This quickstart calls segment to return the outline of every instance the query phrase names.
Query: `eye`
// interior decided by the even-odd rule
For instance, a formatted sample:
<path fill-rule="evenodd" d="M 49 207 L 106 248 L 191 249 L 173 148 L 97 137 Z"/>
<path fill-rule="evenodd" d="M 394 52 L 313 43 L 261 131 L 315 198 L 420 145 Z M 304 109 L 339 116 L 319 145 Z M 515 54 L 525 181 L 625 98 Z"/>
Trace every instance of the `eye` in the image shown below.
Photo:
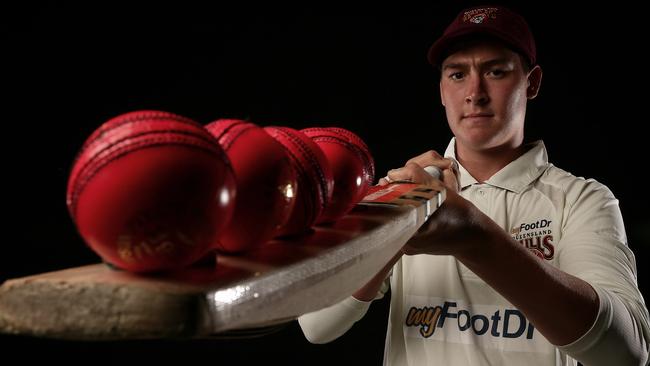
<path fill-rule="evenodd" d="M 496 68 L 498 69 L 493 69 L 487 72 L 488 76 L 495 78 L 500 78 L 506 75 L 506 70 L 500 69 Z"/>
<path fill-rule="evenodd" d="M 448 78 L 452 80 L 460 80 L 464 77 L 464 73 L 459 71 L 457 72 L 453 72 L 448 75 Z"/>

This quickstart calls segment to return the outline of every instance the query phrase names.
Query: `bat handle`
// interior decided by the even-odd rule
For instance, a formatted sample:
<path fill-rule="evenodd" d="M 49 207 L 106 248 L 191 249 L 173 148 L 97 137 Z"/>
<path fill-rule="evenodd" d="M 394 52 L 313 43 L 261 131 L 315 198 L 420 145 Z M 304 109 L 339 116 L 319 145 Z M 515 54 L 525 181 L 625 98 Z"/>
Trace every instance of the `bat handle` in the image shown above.
<path fill-rule="evenodd" d="M 435 166 L 427 166 L 423 168 L 428 174 L 437 179 L 442 180 L 442 170 Z M 444 200 L 446 196 L 444 190 L 442 192 L 438 192 L 437 196 L 436 207 L 440 207 Z M 431 209 L 431 200 L 427 204 L 426 209 L 425 222 L 435 210 Z"/>
<path fill-rule="evenodd" d="M 437 179 L 441 179 L 442 177 L 442 172 L 438 167 L 434 166 L 428 166 L 424 167 L 424 169 L 428 174 Z"/>

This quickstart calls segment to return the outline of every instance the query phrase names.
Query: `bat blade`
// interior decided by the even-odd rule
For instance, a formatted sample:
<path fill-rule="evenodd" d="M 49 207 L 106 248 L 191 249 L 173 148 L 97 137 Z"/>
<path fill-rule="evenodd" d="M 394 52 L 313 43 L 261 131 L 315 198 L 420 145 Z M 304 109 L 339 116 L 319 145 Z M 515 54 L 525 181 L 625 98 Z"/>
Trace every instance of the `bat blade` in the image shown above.
<path fill-rule="evenodd" d="M 355 209 L 332 225 L 315 226 L 312 232 L 300 237 L 271 241 L 244 255 L 218 255 L 216 266 L 192 267 L 165 275 L 145 276 L 112 269 L 101 263 L 9 280 L 0 286 L 0 332 L 56 338 L 92 340 L 170 338 L 194 338 L 233 334 L 251 329 L 265 329 L 294 319 L 298 316 L 333 304 L 345 298 L 362 286 L 391 259 L 444 200 L 444 194 L 425 186 L 403 183 L 374 188 Z"/>

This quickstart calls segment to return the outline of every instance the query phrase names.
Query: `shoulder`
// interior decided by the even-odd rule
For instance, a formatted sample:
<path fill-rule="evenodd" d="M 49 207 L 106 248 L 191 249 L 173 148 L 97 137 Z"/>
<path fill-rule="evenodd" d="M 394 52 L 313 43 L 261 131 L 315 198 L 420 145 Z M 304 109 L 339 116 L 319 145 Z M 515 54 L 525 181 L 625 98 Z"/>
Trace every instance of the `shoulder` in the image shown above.
<path fill-rule="evenodd" d="M 569 204 L 587 200 L 608 201 L 616 199 L 611 190 L 604 184 L 592 178 L 578 177 L 567 171 L 557 167 L 550 163 L 548 167 L 540 177 L 536 183 L 538 187 L 545 187 L 562 192 L 566 200 Z"/>

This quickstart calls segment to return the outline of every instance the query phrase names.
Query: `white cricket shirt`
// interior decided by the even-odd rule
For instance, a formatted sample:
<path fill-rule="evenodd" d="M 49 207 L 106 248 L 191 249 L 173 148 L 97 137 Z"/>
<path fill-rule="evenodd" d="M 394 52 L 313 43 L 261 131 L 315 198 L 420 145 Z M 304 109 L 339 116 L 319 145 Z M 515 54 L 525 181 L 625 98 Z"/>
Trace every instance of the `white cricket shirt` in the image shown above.
<path fill-rule="evenodd" d="M 402 257 L 394 266 L 390 277 L 391 303 L 384 358 L 386 365 L 507 365 L 544 366 L 577 365 L 576 357 L 585 365 L 643 365 L 647 360 L 650 336 L 648 312 L 637 286 L 635 260 L 627 245 L 624 227 L 617 200 L 608 188 L 592 179 L 578 178 L 550 164 L 543 143 L 538 140 L 531 149 L 483 183 L 479 183 L 460 165 L 461 196 L 469 200 L 519 242 L 539 257 L 564 271 L 584 280 L 594 287 L 600 299 L 599 313 L 591 329 L 574 343 L 556 348 L 541 335 L 522 313 L 452 256 L 419 255 Z M 307 338 L 314 343 L 328 342 L 343 334 L 366 313 L 369 304 L 350 297 L 340 303 L 319 311 L 301 316 L 299 322 Z M 455 157 L 455 139 L 451 140 L 444 156 Z M 385 285 L 377 299 L 387 290 Z"/>

